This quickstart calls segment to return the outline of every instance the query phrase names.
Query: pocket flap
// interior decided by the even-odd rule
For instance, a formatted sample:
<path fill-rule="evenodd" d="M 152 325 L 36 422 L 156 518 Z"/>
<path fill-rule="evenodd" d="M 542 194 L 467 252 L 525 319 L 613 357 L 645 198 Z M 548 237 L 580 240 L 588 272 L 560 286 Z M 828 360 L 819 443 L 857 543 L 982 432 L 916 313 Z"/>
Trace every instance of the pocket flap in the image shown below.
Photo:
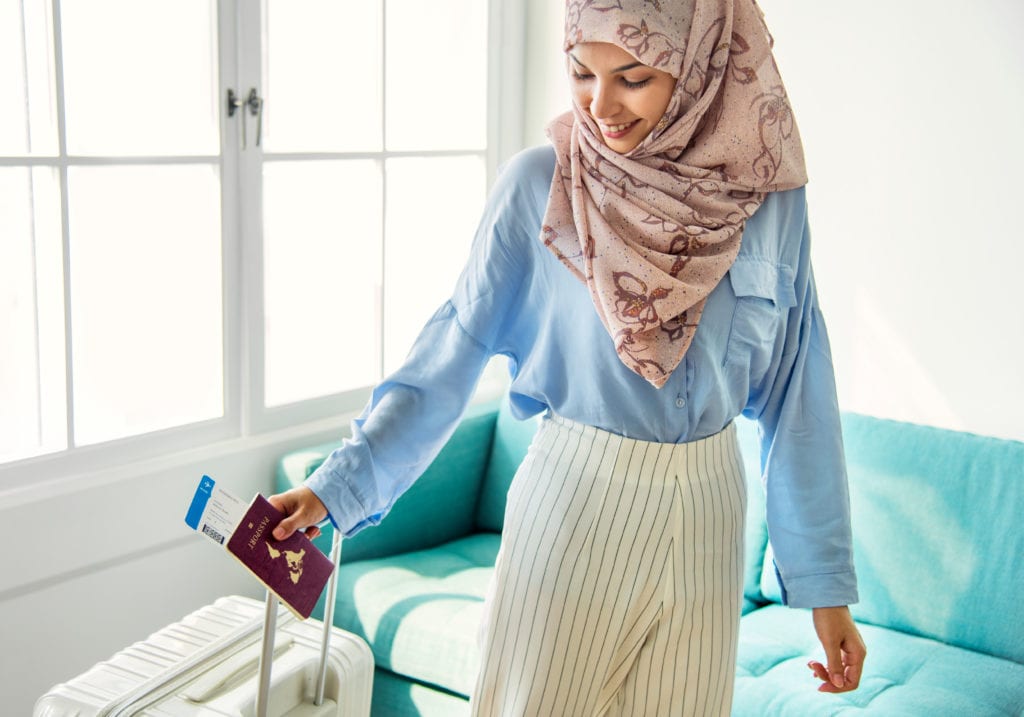
<path fill-rule="evenodd" d="M 789 267 L 776 264 L 763 260 L 738 257 L 729 271 L 730 282 L 734 293 L 737 297 L 751 296 L 771 300 L 779 309 L 789 309 L 797 304 L 793 280 L 793 272 Z"/>

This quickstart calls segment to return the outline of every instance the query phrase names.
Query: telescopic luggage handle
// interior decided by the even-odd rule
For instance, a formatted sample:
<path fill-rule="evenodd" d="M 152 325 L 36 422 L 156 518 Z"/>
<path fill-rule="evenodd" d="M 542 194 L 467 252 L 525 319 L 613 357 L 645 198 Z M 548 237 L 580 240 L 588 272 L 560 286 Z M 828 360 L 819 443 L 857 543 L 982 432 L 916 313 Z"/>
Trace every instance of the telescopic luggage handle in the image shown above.
<path fill-rule="evenodd" d="M 268 589 L 267 591 L 263 633 L 263 641 L 258 670 L 258 685 L 255 705 L 256 717 L 267 717 L 270 683 L 276 628 L 276 621 L 279 601 L 276 595 Z M 331 554 L 331 560 L 334 566 L 327 588 L 327 593 L 323 613 L 323 631 L 320 658 L 314 705 L 319 706 L 323 703 L 327 671 L 327 660 L 335 607 L 336 592 L 341 553 L 341 532 L 334 527 Z"/>

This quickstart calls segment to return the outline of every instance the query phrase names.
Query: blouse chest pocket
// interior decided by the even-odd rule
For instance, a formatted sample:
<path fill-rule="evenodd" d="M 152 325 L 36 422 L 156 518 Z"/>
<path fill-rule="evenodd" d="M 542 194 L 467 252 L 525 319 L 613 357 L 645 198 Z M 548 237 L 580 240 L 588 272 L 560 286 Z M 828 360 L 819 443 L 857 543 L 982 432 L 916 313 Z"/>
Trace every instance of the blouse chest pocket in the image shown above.
<path fill-rule="evenodd" d="M 727 276 L 736 299 L 724 359 L 724 366 L 747 373 L 754 380 L 760 379 L 770 364 L 779 333 L 784 330 L 783 317 L 796 303 L 792 272 L 789 268 L 768 261 L 738 257 Z"/>

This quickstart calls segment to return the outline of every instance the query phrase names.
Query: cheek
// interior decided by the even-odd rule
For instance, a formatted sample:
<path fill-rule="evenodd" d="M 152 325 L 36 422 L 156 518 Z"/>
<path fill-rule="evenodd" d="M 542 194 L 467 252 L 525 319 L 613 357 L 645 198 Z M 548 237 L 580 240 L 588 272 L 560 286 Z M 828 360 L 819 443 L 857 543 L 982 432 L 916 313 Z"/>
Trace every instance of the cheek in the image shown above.
<path fill-rule="evenodd" d="M 656 86 L 652 90 L 651 94 L 648 99 L 648 108 L 649 115 L 654 117 L 656 121 L 662 117 L 667 109 L 671 99 L 675 86 L 675 81 L 673 77 L 662 81 Z"/>
<path fill-rule="evenodd" d="M 667 104 L 662 102 L 660 97 L 656 97 L 654 98 L 649 98 L 645 103 L 643 112 L 643 116 L 655 123 L 660 120 L 663 115 Z"/>

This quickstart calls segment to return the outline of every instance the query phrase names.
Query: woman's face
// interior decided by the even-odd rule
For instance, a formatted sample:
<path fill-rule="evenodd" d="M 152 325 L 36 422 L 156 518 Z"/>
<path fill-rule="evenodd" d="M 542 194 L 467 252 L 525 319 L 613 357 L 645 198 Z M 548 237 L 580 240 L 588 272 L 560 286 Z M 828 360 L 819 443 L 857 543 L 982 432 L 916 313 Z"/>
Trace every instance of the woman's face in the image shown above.
<path fill-rule="evenodd" d="M 601 135 L 607 146 L 621 154 L 632 150 L 652 131 L 662 117 L 668 105 L 676 83 L 673 75 L 640 63 L 621 47 L 608 43 L 580 43 L 572 47 L 568 54 L 568 65 L 570 84 L 575 100 L 582 110 L 591 116 L 600 127 Z"/>

